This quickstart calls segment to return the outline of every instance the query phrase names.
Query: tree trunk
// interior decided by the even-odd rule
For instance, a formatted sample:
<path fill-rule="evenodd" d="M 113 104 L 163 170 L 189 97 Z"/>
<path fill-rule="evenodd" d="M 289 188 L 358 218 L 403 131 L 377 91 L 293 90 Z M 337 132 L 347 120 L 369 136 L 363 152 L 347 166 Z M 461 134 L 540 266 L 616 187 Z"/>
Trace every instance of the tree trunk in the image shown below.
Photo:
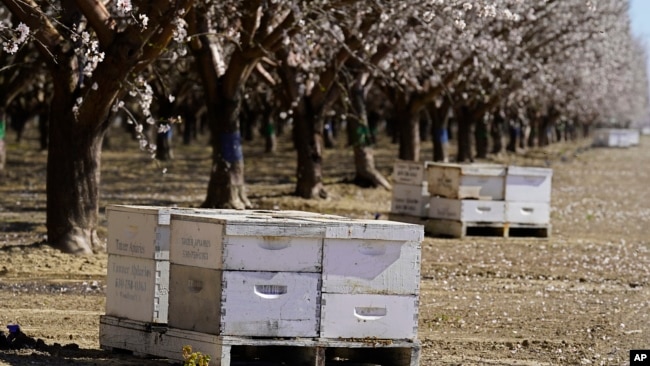
<path fill-rule="evenodd" d="M 222 96 L 216 109 L 220 112 L 210 124 L 212 133 L 211 143 L 212 147 L 212 166 L 206 199 L 200 207 L 209 208 L 222 208 L 243 209 L 253 207 L 248 199 L 246 193 L 244 179 L 244 161 L 238 122 L 240 103 L 239 94 L 233 101 Z"/>
<path fill-rule="evenodd" d="M 46 225 L 49 245 L 66 253 L 83 254 L 91 254 L 104 248 L 97 235 L 99 196 L 101 150 L 105 129 L 97 129 L 95 124 L 75 124 L 72 109 L 74 102 L 72 95 L 68 98 L 55 95 L 50 115 L 49 146 L 47 161 L 47 180 L 46 184 L 47 206 Z"/>
<path fill-rule="evenodd" d="M 493 118 L 492 122 L 490 126 L 490 132 L 492 143 L 491 154 L 499 154 L 503 153 L 505 149 L 504 138 L 505 120 L 501 115 L 499 111 L 498 111 L 493 114 Z"/>
<path fill-rule="evenodd" d="M 396 107 L 396 115 L 401 116 L 400 121 L 396 120 L 396 127 L 398 131 L 399 151 L 398 159 L 412 161 L 419 161 L 420 147 L 420 138 L 419 134 L 420 130 L 419 125 L 420 116 L 419 111 L 416 112 L 412 110 L 410 103 L 403 101 L 398 101 Z"/>
<path fill-rule="evenodd" d="M 361 82 L 356 82 L 351 89 L 350 93 L 352 106 L 356 115 L 347 120 L 352 126 L 354 134 L 353 146 L 354 154 L 355 170 L 356 174 L 354 180 L 357 185 L 374 187 L 381 186 L 390 190 L 391 186 L 385 177 L 376 169 L 375 165 L 373 149 L 371 147 L 371 141 L 372 139 L 368 122 L 366 106 L 363 86 Z"/>
<path fill-rule="evenodd" d="M 323 120 L 320 113 L 312 109 L 307 98 L 303 98 L 302 104 L 294 114 L 294 139 L 296 144 L 297 156 L 297 180 L 295 194 L 300 197 L 309 199 L 314 198 L 327 198 L 327 193 L 324 188 L 322 175 L 323 153 L 324 144 L 322 132 L 323 132 Z"/>
<path fill-rule="evenodd" d="M 265 153 L 272 153 L 276 152 L 277 148 L 277 136 L 275 130 L 274 124 L 272 118 L 268 115 L 262 117 L 262 128 L 261 126 L 262 134 L 265 139 Z"/>
<path fill-rule="evenodd" d="M 509 138 L 507 146 L 507 151 L 512 152 L 516 152 L 519 145 L 519 141 L 521 134 L 521 130 L 519 122 L 511 121 L 508 127 L 508 132 Z"/>
<path fill-rule="evenodd" d="M 476 149 L 476 158 L 481 159 L 487 158 L 489 144 L 488 131 L 488 122 L 485 118 L 481 118 L 475 125 L 475 129 L 474 133 Z"/>
<path fill-rule="evenodd" d="M 5 133 L 6 135 L 6 114 L 4 108 L 0 107 L 0 172 L 3 172 L 5 170 L 6 156 Z"/>
<path fill-rule="evenodd" d="M 432 123 L 431 133 L 433 146 L 433 161 L 438 162 L 444 162 L 448 161 L 447 153 L 448 143 L 448 135 L 446 126 L 447 122 L 448 104 L 446 103 L 437 108 L 432 102 L 429 106 Z"/>
<path fill-rule="evenodd" d="M 473 162 L 472 143 L 472 122 L 473 124 L 471 113 L 467 106 L 461 106 L 457 118 L 458 127 L 457 138 L 458 143 L 457 162 Z"/>

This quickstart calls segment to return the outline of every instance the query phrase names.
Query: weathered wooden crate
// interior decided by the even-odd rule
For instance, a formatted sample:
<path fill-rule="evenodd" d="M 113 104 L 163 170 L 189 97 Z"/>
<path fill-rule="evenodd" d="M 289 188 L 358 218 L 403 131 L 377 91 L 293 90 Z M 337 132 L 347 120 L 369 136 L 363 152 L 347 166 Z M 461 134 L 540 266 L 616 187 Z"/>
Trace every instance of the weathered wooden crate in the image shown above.
<path fill-rule="evenodd" d="M 218 366 L 245 365 L 298 365 L 313 366 L 352 365 L 419 366 L 421 344 L 417 341 L 383 340 L 372 338 L 357 340 L 345 340 L 310 338 L 293 338 L 289 339 L 240 337 L 232 336 L 219 336 L 197 332 L 165 327 L 153 327 L 144 323 L 104 316 L 100 319 L 100 345 L 102 349 L 117 351 L 129 351 L 140 356 L 158 357 L 178 362 L 183 362 L 182 350 L 184 346 L 191 346 L 193 351 L 212 356 L 210 364 Z"/>
<path fill-rule="evenodd" d="M 324 242 L 322 280 L 322 292 L 348 294 L 389 294 L 410 295 L 418 294 L 419 288 L 421 254 L 420 241 L 409 241 L 366 239 L 352 239 L 326 238 Z"/>
<path fill-rule="evenodd" d="M 427 165 L 428 187 L 431 196 L 438 196 L 446 198 L 459 199 L 504 200 L 506 167 L 501 165 L 493 164 L 463 164 L 441 163 L 431 163 Z"/>
<path fill-rule="evenodd" d="M 169 275 L 170 266 L 169 261 L 156 260 L 136 257 L 108 254 L 105 314 L 139 321 L 166 324 L 168 319 Z"/>
<path fill-rule="evenodd" d="M 381 339 L 405 339 L 412 340 L 417 337 L 418 321 L 418 295 L 405 296 L 399 295 L 371 294 L 357 294 L 323 293 L 322 298 L 320 337 L 333 339 L 344 338 L 362 339 L 373 337 Z"/>
<path fill-rule="evenodd" d="M 398 160 L 394 162 L 393 181 L 396 184 L 416 185 L 418 186 L 427 181 L 427 167 L 431 162 L 419 162 L 402 160 Z"/>
<path fill-rule="evenodd" d="M 169 260 L 170 213 L 172 209 L 163 207 L 151 206 L 140 206 L 110 205 L 106 209 L 108 233 L 107 244 L 107 253 L 112 254 L 160 260 Z"/>
<path fill-rule="evenodd" d="M 459 221 L 466 222 L 476 222 L 501 223 L 505 222 L 505 201 L 473 200 L 464 200 L 436 197 L 430 197 L 429 218 Z"/>
<path fill-rule="evenodd" d="M 513 201 L 508 201 L 504 204 L 506 205 L 505 216 L 505 220 L 507 223 L 522 224 L 548 224 L 550 221 L 550 203 L 546 202 L 535 202 Z"/>
<path fill-rule="evenodd" d="M 320 273 L 295 272 L 225 271 L 185 265 L 171 264 L 170 277 L 170 291 L 168 323 L 170 327 L 217 335 L 229 335 L 267 337 L 315 337 L 318 333 L 320 317 Z"/>
<path fill-rule="evenodd" d="M 418 185 L 404 184 L 398 183 L 393 186 L 391 202 L 391 213 L 405 214 L 418 217 L 426 217 L 428 213 L 429 200 L 430 196 L 426 182 Z"/>
<path fill-rule="evenodd" d="M 550 168 L 530 167 L 508 166 L 505 184 L 505 201 L 512 201 L 535 202 L 545 202 L 547 203 L 551 201 L 551 190 L 553 170 Z"/>
<path fill-rule="evenodd" d="M 315 221 L 311 222 L 287 217 L 274 217 L 256 214 L 233 216 L 211 215 L 172 215 L 171 246 L 170 262 L 176 264 L 226 270 L 320 272 L 322 257 L 322 240 L 325 230 L 324 225 Z"/>

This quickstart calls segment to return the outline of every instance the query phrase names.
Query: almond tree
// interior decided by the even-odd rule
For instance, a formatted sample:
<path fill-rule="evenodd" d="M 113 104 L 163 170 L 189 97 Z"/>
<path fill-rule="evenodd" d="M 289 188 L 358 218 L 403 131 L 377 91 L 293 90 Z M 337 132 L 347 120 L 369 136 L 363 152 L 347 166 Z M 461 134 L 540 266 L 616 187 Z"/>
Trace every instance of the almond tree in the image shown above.
<path fill-rule="evenodd" d="M 192 4 L 191 0 L 167 0 L 139 2 L 124 0 L 108 3 L 73 0 L 54 4 L 38 3 L 31 0 L 1 0 L 13 19 L 22 24 L 21 33 L 25 36 L 15 39 L 16 48 L 6 47 L 5 52 L 15 52 L 22 42 L 33 41 L 40 54 L 52 81 L 53 91 L 49 114 L 49 142 L 47 166 L 47 222 L 48 244 L 65 252 L 80 254 L 90 254 L 104 246 L 97 236 L 100 174 L 100 160 L 102 141 L 108 127 L 108 118 L 112 108 L 131 84 L 131 78 L 154 60 L 164 51 L 178 29 L 178 21 L 188 10 Z M 141 101 L 146 108 L 150 102 L 145 94 Z"/>

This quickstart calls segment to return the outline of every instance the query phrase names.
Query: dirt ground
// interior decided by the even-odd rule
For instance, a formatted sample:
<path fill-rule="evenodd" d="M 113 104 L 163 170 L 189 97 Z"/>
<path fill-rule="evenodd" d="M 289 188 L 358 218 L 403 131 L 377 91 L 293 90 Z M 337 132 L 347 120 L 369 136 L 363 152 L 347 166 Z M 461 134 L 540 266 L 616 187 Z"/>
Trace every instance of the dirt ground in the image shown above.
<path fill-rule="evenodd" d="M 552 234 L 550 238 L 471 237 L 464 239 L 424 238 L 418 335 L 423 347 L 420 365 L 627 365 L 631 349 L 650 349 L 650 137 L 643 136 L 640 146 L 627 149 L 588 149 L 589 140 L 574 144 L 557 144 L 544 150 L 530 150 L 525 154 L 499 156 L 491 160 L 530 166 L 550 166 L 554 169 L 552 197 Z M 35 126 L 30 129 L 19 144 L 8 134 L 8 169 L 0 178 L 0 329 L 7 333 L 6 325 L 18 324 L 27 336 L 40 342 L 35 347 L 19 350 L 0 350 L 0 365 L 141 365 L 168 364 L 167 360 L 147 360 L 99 349 L 99 317 L 104 313 L 107 254 L 101 253 L 89 258 L 64 255 L 41 244 L 45 239 L 45 153 L 39 152 Z M 158 164 L 139 151 L 135 142 L 115 134 L 103 155 L 101 201 L 102 213 L 107 204 L 134 204 L 197 207 L 205 196 L 211 153 L 203 140 L 189 146 L 175 145 L 175 160 Z M 261 141 L 245 146 L 246 174 L 250 199 L 260 209 L 293 209 L 368 218 L 380 213 L 385 219 L 390 211 L 390 192 L 383 189 L 362 189 L 347 183 L 353 177 L 352 152 L 344 147 L 326 151 L 325 172 L 329 200 L 301 200 L 289 195 L 294 188 L 295 154 L 285 143 L 275 155 L 264 154 Z M 398 148 L 383 139 L 377 147 L 377 167 L 389 177 Z M 424 143 L 423 160 L 431 156 L 430 143 Z M 100 235 L 106 238 L 106 224 L 103 220 Z"/>

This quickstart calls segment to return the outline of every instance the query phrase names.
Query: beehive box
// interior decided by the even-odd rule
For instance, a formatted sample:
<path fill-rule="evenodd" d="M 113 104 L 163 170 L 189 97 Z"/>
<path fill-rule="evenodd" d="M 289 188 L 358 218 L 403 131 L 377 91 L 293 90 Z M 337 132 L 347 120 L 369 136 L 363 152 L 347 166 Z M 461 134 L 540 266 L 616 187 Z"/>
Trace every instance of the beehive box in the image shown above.
<path fill-rule="evenodd" d="M 437 197 L 431 197 L 429 211 L 429 217 L 435 219 L 440 219 L 467 222 L 479 222 L 502 223 L 505 221 L 505 201 L 473 200 L 462 200 Z"/>
<path fill-rule="evenodd" d="M 322 257 L 322 240 L 325 230 L 324 226 L 316 221 L 307 221 L 286 217 L 273 217 L 269 215 L 214 215 L 199 214 L 195 215 L 173 215 L 171 238 L 171 263 L 204 268 L 229 270 L 304 272 L 320 272 Z"/>
<path fill-rule="evenodd" d="M 394 213 L 403 214 L 418 217 L 426 217 L 428 212 L 429 198 L 428 186 L 426 182 L 418 185 L 404 184 L 395 184 L 393 187 L 391 203 L 391 212 Z"/>
<path fill-rule="evenodd" d="M 167 323 L 168 318 L 169 274 L 169 261 L 159 261 L 142 258 L 109 254 L 107 270 L 106 305 L 106 315 L 152 323 Z"/>
<path fill-rule="evenodd" d="M 640 131 L 636 129 L 624 129 L 602 128 L 594 131 L 593 136 L 593 145 L 601 147 L 628 147 L 638 145 L 640 141 Z"/>
<path fill-rule="evenodd" d="M 510 166 L 507 170 L 505 189 L 505 201 L 511 201 L 534 202 L 543 202 L 547 203 L 551 201 L 551 190 L 553 170 L 549 168 L 511 166 Z"/>
<path fill-rule="evenodd" d="M 322 293 L 322 314 L 320 330 L 320 336 L 324 338 L 336 339 L 341 338 L 363 338 L 373 337 L 384 339 L 413 339 L 417 338 L 418 320 L 418 299 L 416 295 L 406 296 L 371 294 L 346 294 Z"/>
<path fill-rule="evenodd" d="M 420 162 L 401 160 L 397 160 L 394 164 L 393 177 L 393 181 L 395 184 L 420 185 L 424 182 L 427 182 L 427 166 L 431 162 Z"/>
<path fill-rule="evenodd" d="M 431 196 L 436 196 L 455 199 L 480 199 L 503 200 L 504 198 L 506 167 L 501 165 L 491 164 L 470 164 L 432 163 L 427 166 L 428 185 L 428 189 Z"/>
<path fill-rule="evenodd" d="M 535 202 L 513 201 L 508 201 L 504 204 L 506 205 L 505 217 L 505 221 L 509 223 L 536 224 L 548 224 L 550 221 L 550 203 L 546 202 Z"/>
<path fill-rule="evenodd" d="M 217 335 L 253 336 L 260 337 L 315 337 L 318 333 L 320 317 L 320 273 L 292 272 L 228 271 L 172 264 L 170 290 L 174 295 L 170 300 L 169 327 Z"/>
<path fill-rule="evenodd" d="M 108 228 L 107 249 L 108 254 L 112 254 L 159 260 L 169 260 L 169 254 L 170 217 L 171 208 L 152 206 L 120 206 L 116 205 L 106 207 L 107 224 Z"/>

